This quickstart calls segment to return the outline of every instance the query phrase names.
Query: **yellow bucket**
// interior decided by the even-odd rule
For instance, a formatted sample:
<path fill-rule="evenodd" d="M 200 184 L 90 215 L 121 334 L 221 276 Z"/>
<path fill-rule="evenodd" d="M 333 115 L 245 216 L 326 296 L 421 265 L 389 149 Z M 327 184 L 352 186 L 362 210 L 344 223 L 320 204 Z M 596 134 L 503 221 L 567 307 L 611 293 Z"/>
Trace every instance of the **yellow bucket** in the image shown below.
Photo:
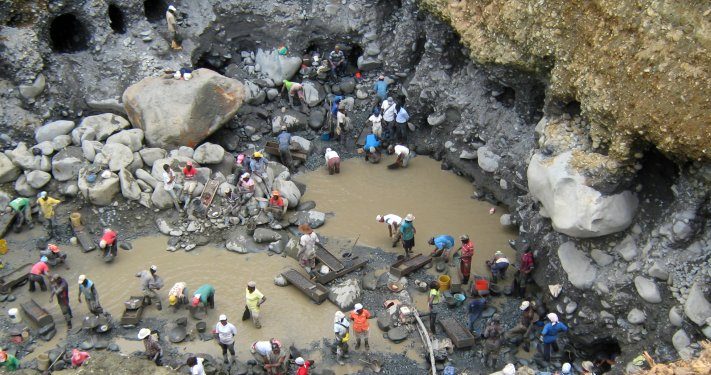
<path fill-rule="evenodd" d="M 74 212 L 70 214 L 70 219 L 72 227 L 79 227 L 82 225 L 81 220 L 81 214 L 77 212 Z"/>
<path fill-rule="evenodd" d="M 38 370 L 41 371 L 45 371 L 49 368 L 50 364 L 50 359 L 48 355 L 44 353 L 39 355 L 38 355 L 37 359 L 38 365 Z"/>
<path fill-rule="evenodd" d="M 0 239 L 0 255 L 4 255 L 7 253 L 8 249 L 7 245 L 7 241 L 3 238 L 4 239 Z"/>
<path fill-rule="evenodd" d="M 441 292 L 446 291 L 450 289 L 451 280 L 450 276 L 446 275 L 440 275 L 438 280 L 439 282 L 439 289 Z"/>

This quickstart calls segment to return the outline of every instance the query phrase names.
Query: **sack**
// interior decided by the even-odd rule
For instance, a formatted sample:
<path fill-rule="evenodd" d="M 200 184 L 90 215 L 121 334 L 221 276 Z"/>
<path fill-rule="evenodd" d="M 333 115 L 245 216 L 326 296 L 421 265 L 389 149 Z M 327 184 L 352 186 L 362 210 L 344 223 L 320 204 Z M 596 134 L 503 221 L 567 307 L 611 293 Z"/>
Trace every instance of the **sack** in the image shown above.
<path fill-rule="evenodd" d="M 245 304 L 245 309 L 242 316 L 242 321 L 245 321 L 251 318 L 251 313 L 248 307 Z"/>

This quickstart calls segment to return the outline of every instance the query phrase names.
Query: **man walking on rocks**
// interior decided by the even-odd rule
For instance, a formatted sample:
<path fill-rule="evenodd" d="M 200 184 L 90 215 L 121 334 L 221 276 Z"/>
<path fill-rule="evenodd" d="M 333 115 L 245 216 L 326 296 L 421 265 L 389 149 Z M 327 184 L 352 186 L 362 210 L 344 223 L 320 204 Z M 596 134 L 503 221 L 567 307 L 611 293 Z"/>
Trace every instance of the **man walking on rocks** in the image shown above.
<path fill-rule="evenodd" d="M 336 340 L 335 342 L 336 356 L 339 365 L 345 365 L 344 358 L 347 358 L 348 354 L 348 342 L 350 338 L 349 330 L 350 328 L 350 322 L 346 318 L 342 311 L 337 311 L 334 316 L 334 323 L 333 327 Z"/>
<path fill-rule="evenodd" d="M 227 321 L 227 316 L 223 314 L 219 316 L 219 322 L 216 324 L 214 332 L 215 337 L 218 341 L 218 343 L 222 350 L 223 359 L 224 363 L 229 363 L 227 356 L 227 352 L 229 351 L 231 356 L 231 362 L 235 363 L 235 353 L 234 344 L 237 331 L 235 326 Z"/>
<path fill-rule="evenodd" d="M 329 171 L 329 175 L 333 175 L 334 173 L 339 174 L 340 172 L 340 164 L 341 160 L 337 152 L 331 149 L 332 148 L 327 148 L 325 154 L 325 158 L 327 166 Z"/>
<path fill-rule="evenodd" d="M 534 267 L 534 260 L 532 250 L 528 244 L 526 244 L 526 248 L 524 254 L 522 254 L 520 264 L 515 276 L 514 281 L 513 288 L 514 294 L 521 298 L 525 297 L 527 286 L 529 282 L 530 275 Z"/>
<path fill-rule="evenodd" d="M 392 241 L 392 247 L 396 246 L 400 240 L 402 236 L 398 229 L 399 229 L 400 225 L 402 222 L 402 218 L 394 214 L 389 214 L 385 215 L 376 215 L 376 221 L 382 223 L 386 223 L 388 228 L 389 236 Z"/>
<path fill-rule="evenodd" d="M 371 317 L 371 313 L 366 309 L 364 309 L 362 304 L 358 303 L 354 305 L 354 310 L 350 314 L 350 318 L 353 323 L 353 326 L 356 338 L 356 342 L 355 349 L 358 350 L 361 344 L 361 339 L 365 340 L 364 341 L 364 346 L 366 351 L 369 351 L 369 325 L 368 321 Z"/>
<path fill-rule="evenodd" d="M 181 212 L 183 211 L 179 204 L 179 200 L 175 191 L 176 186 L 179 190 L 181 187 L 176 184 L 176 178 L 175 174 L 171 168 L 167 163 L 162 166 L 164 171 L 162 176 L 163 180 L 163 186 L 165 190 L 170 196 L 173 202 L 174 206 L 177 211 Z"/>
<path fill-rule="evenodd" d="M 54 229 L 56 225 L 55 212 L 55 206 L 62 202 L 57 199 L 48 196 L 47 191 L 42 191 L 39 195 L 37 202 L 40 207 L 45 225 L 47 229 L 48 237 L 53 239 L 54 233 Z"/>
<path fill-rule="evenodd" d="M 388 86 L 388 84 L 383 74 L 381 74 L 376 82 L 373 87 L 373 88 L 378 98 L 379 96 L 380 100 L 385 100 L 387 96 Z"/>
<path fill-rule="evenodd" d="M 136 277 L 140 277 L 141 281 L 141 286 L 144 297 L 144 300 L 148 300 L 156 306 L 157 310 L 162 310 L 162 307 L 160 299 L 157 293 L 163 286 L 163 280 L 157 274 L 157 266 L 151 265 L 149 270 L 144 270 L 136 274 Z"/>
<path fill-rule="evenodd" d="M 53 274 L 51 278 L 51 292 L 49 301 L 52 302 L 54 296 L 57 295 L 57 302 L 59 306 L 67 325 L 67 330 L 72 330 L 72 313 L 71 309 L 69 305 L 69 299 L 68 284 L 66 280 L 57 274 Z"/>
<path fill-rule="evenodd" d="M 283 165 L 287 167 L 291 172 L 292 166 L 292 157 L 290 147 L 292 136 L 288 131 L 286 126 L 281 127 L 281 133 L 277 137 L 279 148 L 280 157 Z"/>
<path fill-rule="evenodd" d="M 503 329 L 500 323 L 500 315 L 496 312 L 487 324 L 483 336 L 486 339 L 484 347 L 484 359 L 486 366 L 493 369 L 496 365 L 502 342 L 502 337 Z"/>
<path fill-rule="evenodd" d="M 553 313 L 550 313 L 546 315 L 550 323 L 546 323 L 541 333 L 542 337 L 542 347 L 538 347 L 542 353 L 544 361 L 550 362 L 551 354 L 551 350 L 558 353 L 559 349 L 557 342 L 557 337 L 560 332 L 567 332 L 568 328 L 565 324 L 559 321 L 557 314 Z"/>
<path fill-rule="evenodd" d="M 300 239 L 299 246 L 299 250 L 297 254 L 297 258 L 300 265 L 304 268 L 311 278 L 315 278 L 317 274 L 316 267 L 316 249 L 315 251 L 316 244 L 320 242 L 318 237 L 311 227 L 307 224 L 301 224 L 298 229 L 302 233 L 303 233 Z"/>
<path fill-rule="evenodd" d="M 266 302 L 266 298 L 256 287 L 256 282 L 250 280 L 247 285 L 245 298 L 246 302 L 246 306 L 250 313 L 253 322 L 255 327 L 259 329 L 262 325 L 260 319 L 260 308 L 263 303 Z"/>
<path fill-rule="evenodd" d="M 407 214 L 407 215 L 398 230 L 401 236 L 406 258 L 409 258 L 415 245 L 415 241 L 414 237 L 416 233 L 416 230 L 412 222 L 414 221 L 415 217 L 411 214 Z"/>
<path fill-rule="evenodd" d="M 177 9 L 171 4 L 166 12 L 166 18 L 168 30 L 171 38 L 171 48 L 175 50 L 182 50 L 179 39 L 179 35 L 177 31 L 177 22 L 176 17 Z"/>
<path fill-rule="evenodd" d="M 88 308 L 91 313 L 95 315 L 99 315 L 103 313 L 103 310 L 99 302 L 99 298 L 98 293 L 93 282 L 84 275 L 80 275 L 78 279 L 79 288 L 78 301 L 81 304 L 81 296 L 84 295 L 86 302 Z"/>
<path fill-rule="evenodd" d="M 438 313 L 438 309 L 441 303 L 441 295 L 439 282 L 435 280 L 429 282 L 428 302 L 429 316 L 430 330 L 434 336 L 436 333 L 436 321 Z"/>

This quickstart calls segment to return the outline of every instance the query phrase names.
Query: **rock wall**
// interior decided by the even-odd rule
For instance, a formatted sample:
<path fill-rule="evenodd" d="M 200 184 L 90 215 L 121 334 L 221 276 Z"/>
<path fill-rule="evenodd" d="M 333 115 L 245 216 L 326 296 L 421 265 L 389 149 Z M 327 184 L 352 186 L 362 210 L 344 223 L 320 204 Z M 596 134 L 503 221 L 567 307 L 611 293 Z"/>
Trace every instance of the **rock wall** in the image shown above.
<path fill-rule="evenodd" d="M 507 65 L 536 74 L 548 81 L 546 104 L 549 111 L 578 101 L 583 115 L 595 126 L 590 135 L 600 139 L 599 148 L 619 159 L 626 159 L 632 156 L 641 143 L 651 143 L 666 154 L 685 160 L 709 160 L 711 140 L 711 114 L 708 102 L 711 86 L 709 42 L 711 36 L 708 4 L 670 1 L 615 1 L 557 0 L 549 1 L 467 0 L 463 1 L 421 0 L 428 8 L 449 22 L 461 36 L 462 43 L 469 48 L 472 59 L 483 64 Z"/>

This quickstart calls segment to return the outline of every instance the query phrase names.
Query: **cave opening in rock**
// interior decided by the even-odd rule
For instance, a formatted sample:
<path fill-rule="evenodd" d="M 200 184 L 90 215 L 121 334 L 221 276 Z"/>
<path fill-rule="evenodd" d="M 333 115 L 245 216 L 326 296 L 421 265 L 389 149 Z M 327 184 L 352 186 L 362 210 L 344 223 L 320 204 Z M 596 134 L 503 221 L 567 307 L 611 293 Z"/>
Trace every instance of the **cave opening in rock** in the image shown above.
<path fill-rule="evenodd" d="M 215 56 L 209 51 L 205 51 L 207 52 L 203 52 L 193 64 L 195 69 L 204 68 L 212 70 L 221 74 L 225 76 L 225 69 L 229 64 L 231 60 L 224 59 L 220 56 Z"/>
<path fill-rule="evenodd" d="M 82 22 L 74 14 L 62 14 L 54 19 L 51 23 L 50 28 L 50 37 L 52 48 L 55 52 L 68 53 L 81 51 L 87 49 L 90 38 L 89 32 Z"/>
<path fill-rule="evenodd" d="M 505 107 L 509 108 L 513 107 L 515 103 L 516 95 L 515 91 L 512 87 L 505 86 L 503 89 L 497 92 L 493 93 L 496 100 L 500 103 Z"/>
<path fill-rule="evenodd" d="M 126 33 L 126 28 L 124 15 L 120 8 L 114 4 L 110 4 L 108 7 L 108 11 L 109 23 L 112 30 L 117 33 L 122 34 Z"/>
<path fill-rule="evenodd" d="M 144 12 L 146 19 L 150 22 L 158 22 L 164 19 L 168 6 L 167 2 L 164 0 L 145 0 L 143 4 L 144 6 Z"/>
<path fill-rule="evenodd" d="M 348 61 L 348 69 L 353 69 L 351 70 L 355 71 L 359 68 L 357 62 L 359 57 L 364 54 L 363 48 L 358 44 L 353 44 L 350 48 L 350 52 L 347 53 L 346 57 Z"/>
<path fill-rule="evenodd" d="M 562 109 L 572 117 L 580 116 L 581 112 L 581 103 L 577 101 L 573 101 L 566 103 Z"/>
<path fill-rule="evenodd" d="M 632 184 L 632 188 L 640 187 L 638 194 L 641 207 L 645 210 L 647 217 L 656 217 L 664 212 L 674 200 L 672 199 L 666 199 L 660 200 L 659 197 L 673 197 L 674 195 L 672 188 L 677 181 L 679 173 L 679 169 L 678 165 L 664 155 L 655 147 L 651 147 L 644 152 L 644 156 L 637 163 L 637 168 L 641 168 L 637 173 L 634 183 Z"/>
<path fill-rule="evenodd" d="M 605 337 L 594 341 L 588 345 L 583 349 L 582 358 L 588 358 L 594 362 L 598 370 L 597 373 L 606 373 L 610 371 L 616 359 L 622 352 L 618 341 L 611 337 Z"/>

